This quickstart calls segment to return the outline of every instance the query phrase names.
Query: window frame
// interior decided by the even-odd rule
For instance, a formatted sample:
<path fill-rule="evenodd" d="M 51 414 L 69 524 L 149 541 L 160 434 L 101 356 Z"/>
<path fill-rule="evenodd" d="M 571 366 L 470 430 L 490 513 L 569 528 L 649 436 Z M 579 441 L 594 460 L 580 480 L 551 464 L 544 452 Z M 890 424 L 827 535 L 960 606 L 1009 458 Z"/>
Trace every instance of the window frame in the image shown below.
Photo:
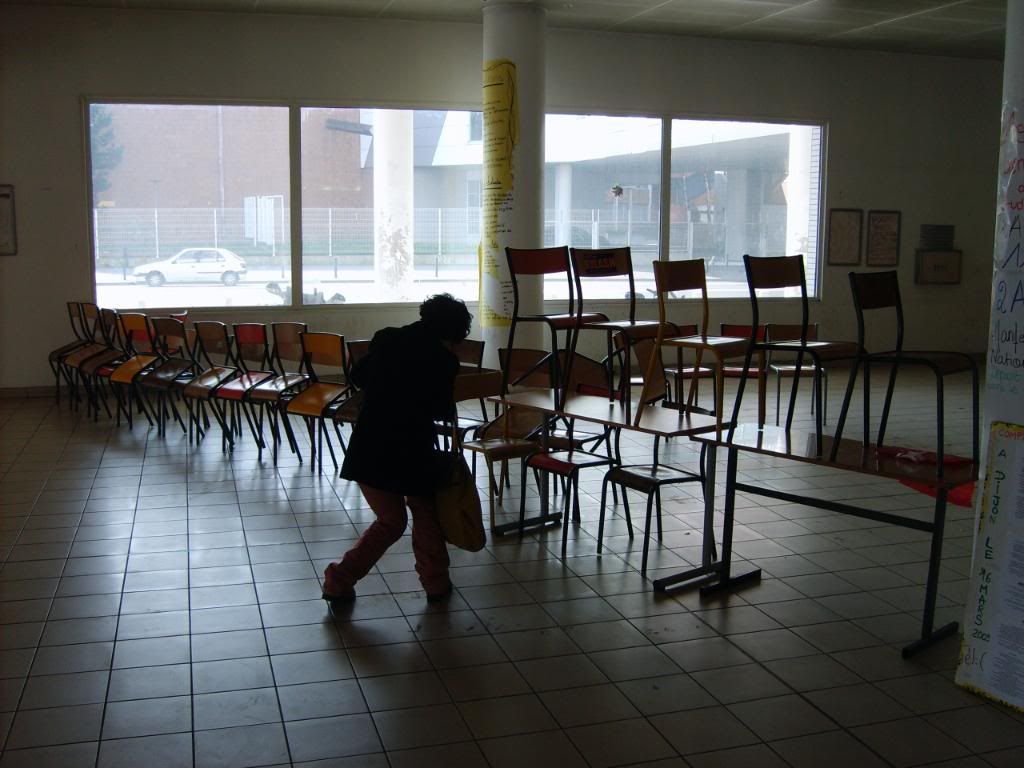
<path fill-rule="evenodd" d="M 306 304 L 302 302 L 303 282 L 301 130 L 303 108 L 347 109 L 394 109 L 479 112 L 482 105 L 459 103 L 402 103 L 361 99 L 358 105 L 333 101 L 264 99 L 133 97 L 84 94 L 80 101 L 82 148 L 85 169 L 86 229 L 92 300 L 97 299 L 96 259 L 96 203 L 93 184 L 93 162 L 91 148 L 90 109 L 94 105 L 269 107 L 286 108 L 288 115 L 288 165 L 290 202 L 289 219 L 291 297 L 282 305 L 230 305 L 232 310 L 247 312 L 256 311 L 273 314 L 322 309 L 359 309 L 369 307 L 403 308 L 413 306 L 415 302 L 352 303 L 329 305 Z M 823 118 L 789 118 L 774 116 L 689 114 L 682 112 L 646 112 L 639 110 L 580 109 L 550 105 L 545 112 L 545 121 L 549 114 L 586 116 L 631 117 L 660 120 L 662 124 L 659 211 L 659 260 L 667 260 L 670 241 L 671 161 L 671 129 L 673 120 L 751 123 L 805 126 L 820 129 L 819 151 L 815 160 L 819 169 L 816 236 L 817 250 L 813 276 L 814 290 L 807 294 L 811 303 L 823 300 L 824 261 L 821 255 L 828 184 L 829 122 Z M 748 301 L 747 297 L 708 297 L 715 302 Z M 627 305 L 628 299 L 607 299 L 601 301 L 610 305 Z M 214 312 L 224 307 L 198 305 L 197 312 Z M 166 311 L 175 307 L 145 307 L 148 312 Z M 788 301 L 783 296 L 766 301 Z"/>

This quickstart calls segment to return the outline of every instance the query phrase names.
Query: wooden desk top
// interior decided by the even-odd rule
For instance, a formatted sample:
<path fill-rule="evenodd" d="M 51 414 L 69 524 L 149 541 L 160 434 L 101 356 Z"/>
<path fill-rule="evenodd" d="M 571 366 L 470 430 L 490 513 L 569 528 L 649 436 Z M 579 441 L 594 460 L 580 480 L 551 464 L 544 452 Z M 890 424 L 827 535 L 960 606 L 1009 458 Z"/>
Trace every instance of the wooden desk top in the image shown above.
<path fill-rule="evenodd" d="M 646 407 L 638 423 L 634 423 L 635 409 L 625 409 L 621 403 L 600 396 L 584 395 L 569 396 L 563 409 L 556 408 L 555 395 L 551 390 L 536 390 L 512 394 L 502 398 L 491 398 L 496 402 L 502 403 L 507 407 L 518 407 L 578 419 L 611 427 L 621 428 L 662 437 L 674 437 L 694 435 L 715 430 L 718 425 L 714 417 L 701 414 L 687 413 L 655 405 Z"/>
<path fill-rule="evenodd" d="M 829 461 L 835 437 L 822 434 L 820 456 L 817 450 L 814 432 L 799 430 L 787 432 L 784 428 L 747 423 L 738 425 L 731 435 L 728 429 L 724 429 L 720 439 L 713 434 L 694 434 L 693 439 L 723 447 L 734 448 L 752 453 L 859 472 L 882 477 L 921 483 L 937 488 L 950 488 L 977 480 L 977 466 L 970 462 L 945 466 L 943 478 L 936 477 L 937 465 L 901 458 L 884 451 L 880 454 L 876 446 L 847 439 L 841 439 L 835 461 Z"/>

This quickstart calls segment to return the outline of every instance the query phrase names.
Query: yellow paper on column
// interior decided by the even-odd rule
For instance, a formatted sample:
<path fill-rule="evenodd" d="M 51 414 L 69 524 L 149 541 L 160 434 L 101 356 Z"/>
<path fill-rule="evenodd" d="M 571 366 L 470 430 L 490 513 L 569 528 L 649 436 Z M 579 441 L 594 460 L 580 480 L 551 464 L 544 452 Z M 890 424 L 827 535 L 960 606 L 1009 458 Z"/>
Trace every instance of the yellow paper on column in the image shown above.
<path fill-rule="evenodd" d="M 519 140 L 519 122 L 516 77 L 516 65 L 507 59 L 485 61 L 483 68 L 483 115 L 485 143 L 483 149 L 484 180 L 482 187 L 483 208 L 482 237 L 479 256 L 480 284 L 480 324 L 484 327 L 508 326 L 511 318 L 511 282 L 505 274 L 502 247 L 503 236 L 511 232 L 507 216 L 512 209 L 514 198 L 514 152 Z"/>

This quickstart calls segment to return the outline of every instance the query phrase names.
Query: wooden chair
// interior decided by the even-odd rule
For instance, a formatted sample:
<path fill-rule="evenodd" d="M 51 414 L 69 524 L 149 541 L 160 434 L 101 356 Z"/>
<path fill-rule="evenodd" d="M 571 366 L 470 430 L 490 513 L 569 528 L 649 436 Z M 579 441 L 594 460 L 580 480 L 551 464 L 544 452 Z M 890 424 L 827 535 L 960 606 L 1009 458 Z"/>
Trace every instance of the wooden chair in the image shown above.
<path fill-rule="evenodd" d="M 797 292 L 800 303 L 799 337 L 791 340 L 775 341 L 759 341 L 752 332 L 744 362 L 744 371 L 749 371 L 755 353 L 769 354 L 774 352 L 791 353 L 795 356 L 796 373 L 793 377 L 785 427 L 787 431 L 792 428 L 801 370 L 805 360 L 810 359 L 815 375 L 815 432 L 820 449 L 823 417 L 821 373 L 824 361 L 834 361 L 853 358 L 856 354 L 857 345 L 851 342 L 832 342 L 809 339 L 809 305 L 802 255 L 775 257 L 752 257 L 748 254 L 743 256 L 751 305 L 751 329 L 757 329 L 761 322 L 759 299 L 767 292 Z M 737 424 L 747 375 L 740 377 L 732 421 Z M 764 424 L 763 407 L 759 407 L 759 423 Z"/>
<path fill-rule="evenodd" d="M 175 399 L 199 371 L 193 355 L 188 334 L 182 321 L 169 317 L 151 318 L 153 344 L 158 360 L 149 368 L 139 374 L 136 383 L 155 417 L 158 435 L 166 434 L 166 424 L 169 417 L 174 419 L 186 434 L 188 429 L 178 410 Z M 156 408 L 149 402 L 148 395 L 151 391 L 156 399 Z"/>
<path fill-rule="evenodd" d="M 575 349 L 575 337 L 582 323 L 598 322 L 608 318 L 600 313 L 580 313 L 576 311 L 575 292 L 568 246 L 550 248 L 520 249 L 506 247 L 506 254 L 513 293 L 513 305 L 507 348 L 515 349 L 515 334 L 519 323 L 543 323 L 550 333 L 550 350 L 534 367 L 539 368 L 546 365 L 549 369 L 551 386 L 555 389 L 560 401 L 565 399 L 564 380 L 566 373 L 560 366 L 558 332 L 565 332 L 566 339 L 564 350 Z M 520 313 L 521 293 L 520 282 L 523 277 L 534 277 L 541 280 L 548 276 L 564 275 L 568 296 L 568 312 L 524 316 Z M 509 386 L 521 382 L 505 378 L 503 390 L 508 391 Z"/>
<path fill-rule="evenodd" d="M 941 351 L 908 351 L 903 349 L 904 335 L 904 316 L 896 271 L 866 273 L 849 272 L 849 277 L 857 319 L 858 334 L 857 349 L 837 424 L 835 445 L 838 446 L 849 408 L 858 371 L 864 368 L 863 403 L 863 443 L 870 444 L 870 370 L 872 365 L 889 365 L 890 371 L 876 441 L 878 448 L 883 445 L 899 367 L 907 365 L 920 366 L 930 370 L 935 377 L 936 387 L 936 450 L 937 476 L 942 479 L 945 455 L 944 436 L 944 380 L 946 376 L 961 373 L 970 373 L 972 383 L 972 461 L 976 467 L 979 460 L 979 376 L 977 362 L 967 354 Z M 893 347 L 885 351 L 869 353 L 865 349 L 866 327 L 866 314 L 887 310 L 892 314 L 895 325 Z"/>
<path fill-rule="evenodd" d="M 148 317 L 141 313 L 119 313 L 118 317 L 121 331 L 121 337 L 126 356 L 120 364 L 110 373 L 109 382 L 117 400 L 117 420 L 118 426 L 123 412 L 130 430 L 133 425 L 133 403 L 152 425 L 153 422 L 143 398 L 139 395 L 136 384 L 138 379 L 160 360 L 154 348 L 153 337 Z"/>
<path fill-rule="evenodd" d="M 297 322 L 276 322 L 271 324 L 271 333 L 274 343 L 270 357 L 271 367 L 275 374 L 272 378 L 266 379 L 251 389 L 248 396 L 252 402 L 260 404 L 262 412 L 266 411 L 269 415 L 270 427 L 272 435 L 272 454 L 275 464 L 281 439 L 279 425 L 283 428 L 291 450 L 302 459 L 289 423 L 282 413 L 282 406 L 295 393 L 309 382 L 309 377 L 303 370 L 304 357 L 302 347 L 301 336 L 307 329 L 306 324 Z M 262 417 L 258 428 L 262 436 Z"/>
<path fill-rule="evenodd" d="M 93 414 L 94 419 L 98 419 L 100 403 L 106 411 L 109 418 L 112 414 L 107 403 L 105 383 L 117 365 L 127 359 L 127 354 L 121 339 L 118 316 L 114 309 L 100 309 L 100 325 L 107 348 L 83 361 L 78 368 L 78 373 L 86 393 L 88 408 Z"/>
<path fill-rule="evenodd" d="M 709 312 L 704 259 L 679 261 L 658 261 L 653 263 L 657 298 L 658 296 L 660 326 L 655 346 L 659 353 L 651 356 L 649 365 L 654 366 L 660 360 L 660 350 L 664 348 L 693 351 L 695 358 L 694 369 L 699 372 L 706 354 L 710 359 L 715 385 L 715 406 L 713 412 L 716 417 L 717 429 L 720 434 L 723 425 L 724 371 L 725 360 L 745 355 L 749 341 L 732 337 L 707 335 Z M 669 327 L 667 301 L 672 293 L 698 292 L 701 305 L 701 316 L 697 334 L 678 337 L 666 337 L 664 329 Z M 678 397 L 678 408 L 707 413 L 698 408 L 695 401 L 697 375 L 690 377 L 690 386 L 685 406 L 680 393 Z M 638 421 L 646 404 L 650 400 L 649 394 L 643 393 L 637 412 Z M 649 369 L 646 377 L 649 385 L 654 385 L 653 371 Z"/>
<path fill-rule="evenodd" d="M 69 401 L 73 406 L 82 401 L 78 390 L 84 385 L 79 370 L 80 366 L 91 358 L 110 350 L 101 325 L 100 311 L 96 304 L 88 302 L 82 302 L 78 304 L 80 329 L 83 335 L 82 343 L 57 359 L 58 366 L 69 387 Z"/>
<path fill-rule="evenodd" d="M 325 437 L 334 467 L 339 468 L 325 421 L 332 415 L 332 407 L 351 391 L 346 378 L 347 370 L 344 335 L 321 332 L 303 332 L 301 336 L 305 373 L 309 378 L 309 385 L 288 400 L 283 416 L 300 415 L 306 423 L 310 446 L 311 471 L 318 469 L 322 473 L 323 457 L 323 445 Z"/>
<path fill-rule="evenodd" d="M 237 374 L 217 388 L 215 395 L 231 407 L 233 416 L 239 409 L 244 416 L 258 448 L 258 459 L 261 460 L 265 443 L 262 432 L 262 425 L 266 406 L 265 401 L 259 403 L 251 398 L 252 391 L 261 384 L 270 380 L 276 375 L 271 364 L 269 342 L 266 326 L 262 323 L 238 323 L 233 325 L 234 352 L 231 358 Z"/>
<path fill-rule="evenodd" d="M 613 399 L 614 380 L 613 362 L 617 356 L 620 360 L 619 392 L 624 399 L 630 397 L 631 357 L 629 349 L 633 339 L 643 336 L 649 338 L 658 327 L 658 321 L 636 321 L 636 298 L 634 274 L 630 247 L 598 249 L 569 248 L 576 292 L 578 324 L 579 330 L 596 330 L 605 332 L 607 343 L 606 361 L 609 367 L 609 398 Z M 624 279 L 628 280 L 628 318 L 619 320 L 584 320 L 584 285 L 603 279 Z M 614 338 L 617 334 L 623 353 L 616 355 Z"/>
<path fill-rule="evenodd" d="M 205 411 L 208 403 L 222 431 L 222 446 L 234 447 L 235 419 L 237 415 L 233 410 L 229 415 L 228 406 L 237 402 L 230 391 L 226 391 L 223 398 L 220 394 L 221 387 L 239 375 L 239 368 L 234 358 L 233 344 L 226 324 L 216 321 L 197 321 L 193 324 L 196 332 L 194 356 L 200 370 L 184 388 L 183 395 L 187 402 L 196 401 L 195 412 L 189 408 L 196 430 L 197 441 L 204 432 L 200 423 L 200 415 L 206 422 Z"/>
<path fill-rule="evenodd" d="M 76 350 L 90 343 L 89 334 L 82 323 L 81 303 L 69 301 L 66 305 L 67 312 L 73 335 L 73 339 L 48 353 L 48 361 L 55 378 L 55 399 L 58 406 L 60 402 L 61 381 L 64 374 L 61 363 L 64 358 Z M 69 389 L 72 385 L 68 381 Z"/>
<path fill-rule="evenodd" d="M 827 425 L 828 405 L 828 368 L 822 368 L 817 376 L 813 368 L 797 369 L 792 356 L 775 351 L 768 354 L 766 362 L 767 372 L 776 377 L 776 426 L 780 425 L 781 403 L 781 385 L 783 379 L 799 375 L 809 375 L 813 377 L 812 386 L 818 386 L 819 380 L 823 390 L 821 399 L 822 405 L 822 421 Z M 792 341 L 800 338 L 801 325 L 769 323 L 764 326 L 766 330 L 765 338 L 770 342 Z M 807 341 L 818 341 L 819 325 L 812 322 L 807 329 Z M 819 399 L 816 392 L 812 392 L 811 408 L 812 415 Z"/>

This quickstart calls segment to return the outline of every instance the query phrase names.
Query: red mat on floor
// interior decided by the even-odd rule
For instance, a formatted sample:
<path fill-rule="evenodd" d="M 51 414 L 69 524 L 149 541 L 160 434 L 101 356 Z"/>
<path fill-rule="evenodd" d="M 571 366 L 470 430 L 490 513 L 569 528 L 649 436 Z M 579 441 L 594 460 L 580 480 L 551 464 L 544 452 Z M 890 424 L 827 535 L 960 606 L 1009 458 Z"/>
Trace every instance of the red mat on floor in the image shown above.
<path fill-rule="evenodd" d="M 937 464 L 937 456 L 935 452 L 898 447 L 881 446 L 878 450 L 879 455 L 891 456 L 899 460 L 922 464 Z M 967 508 L 972 508 L 975 482 L 970 482 L 956 486 L 949 490 L 947 497 L 948 503 Z M 903 485 L 935 498 L 937 494 L 936 488 L 928 484 L 909 480 L 900 480 Z M 943 466 L 958 466 L 971 463 L 971 459 L 963 457 L 946 455 L 943 459 Z"/>

